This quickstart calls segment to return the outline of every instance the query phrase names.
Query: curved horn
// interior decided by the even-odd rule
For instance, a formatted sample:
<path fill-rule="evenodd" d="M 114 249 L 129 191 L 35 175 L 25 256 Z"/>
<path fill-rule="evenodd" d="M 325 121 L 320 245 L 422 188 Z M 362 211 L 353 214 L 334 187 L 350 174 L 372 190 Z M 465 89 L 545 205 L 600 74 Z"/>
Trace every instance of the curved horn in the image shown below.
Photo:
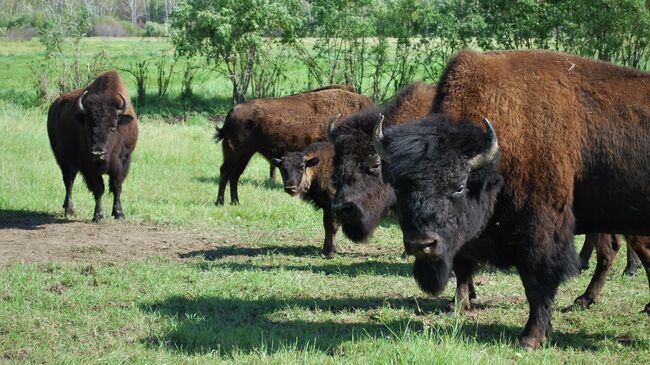
<path fill-rule="evenodd" d="M 389 159 L 387 151 L 383 142 L 384 135 L 383 134 L 383 127 L 384 115 L 380 113 L 380 119 L 375 125 L 373 132 L 373 145 L 375 150 L 382 160 L 386 161 L 386 162 L 390 163 L 390 159 Z"/>
<path fill-rule="evenodd" d="M 118 95 L 121 97 L 122 101 L 122 105 L 119 109 L 118 107 L 118 114 L 122 115 L 123 114 L 126 112 L 127 106 L 127 102 L 123 95 L 118 91 Z"/>
<path fill-rule="evenodd" d="M 470 171 L 472 171 L 483 167 L 492 161 L 499 149 L 497 136 L 490 122 L 486 117 L 483 120 L 487 130 L 487 136 L 489 144 L 488 149 L 484 152 L 480 153 L 469 160 Z"/>
<path fill-rule="evenodd" d="M 337 115 L 330 119 L 330 120 L 327 127 L 327 137 L 329 142 L 333 144 L 335 143 L 335 140 L 333 134 L 333 130 L 335 129 L 336 123 L 341 116 L 341 113 L 338 113 Z"/>
<path fill-rule="evenodd" d="M 86 95 L 88 92 L 87 90 L 83 92 L 81 96 L 77 98 L 77 107 L 81 113 L 84 113 L 85 111 L 83 104 L 83 99 Z"/>

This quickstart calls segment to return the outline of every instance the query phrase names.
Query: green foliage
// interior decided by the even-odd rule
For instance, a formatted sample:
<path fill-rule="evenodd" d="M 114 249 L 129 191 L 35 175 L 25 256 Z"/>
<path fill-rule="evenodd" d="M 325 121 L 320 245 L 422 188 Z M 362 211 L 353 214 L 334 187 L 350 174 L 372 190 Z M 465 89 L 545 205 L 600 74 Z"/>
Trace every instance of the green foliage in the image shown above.
<path fill-rule="evenodd" d="M 232 84 L 233 92 L 232 97 L 233 104 L 245 101 L 250 82 L 258 57 L 266 56 L 259 51 L 266 35 L 280 38 L 285 43 L 290 43 L 295 39 L 301 23 L 300 10 L 300 2 L 296 0 L 273 1 L 269 0 L 222 0 L 218 1 L 196 0 L 189 0 L 182 3 L 172 15 L 172 24 L 175 29 L 171 37 L 178 53 L 186 56 L 201 55 L 212 64 L 224 66 L 226 75 Z"/>
<path fill-rule="evenodd" d="M 152 21 L 148 21 L 144 27 L 144 36 L 151 37 L 165 37 L 169 36 L 169 31 L 167 25 L 158 23 Z"/>

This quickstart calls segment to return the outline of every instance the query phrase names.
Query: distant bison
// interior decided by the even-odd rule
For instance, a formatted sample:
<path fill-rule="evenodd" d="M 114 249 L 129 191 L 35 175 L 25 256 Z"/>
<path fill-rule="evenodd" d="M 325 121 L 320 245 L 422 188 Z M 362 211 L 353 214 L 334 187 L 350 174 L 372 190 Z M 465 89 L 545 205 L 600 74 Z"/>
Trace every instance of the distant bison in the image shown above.
<path fill-rule="evenodd" d="M 292 196 L 298 195 L 303 199 L 312 203 L 318 208 L 323 209 L 323 222 L 325 233 L 324 243 L 322 253 L 329 258 L 334 257 L 336 250 L 335 239 L 339 226 L 333 216 L 331 208 L 331 201 L 335 191 L 331 183 L 334 148 L 330 143 L 318 142 L 310 145 L 302 151 L 289 153 L 280 159 L 274 157 L 270 162 L 279 168 L 283 179 L 285 192 Z"/>
<path fill-rule="evenodd" d="M 216 204 L 223 205 L 226 185 L 230 183 L 231 204 L 239 204 L 237 188 L 239 178 L 252 156 L 257 152 L 261 154 L 267 159 L 280 158 L 289 152 L 300 151 L 312 143 L 326 141 L 326 128 L 329 121 L 338 115 L 345 117 L 362 108 L 373 105 L 372 101 L 366 96 L 349 91 L 351 87 L 336 85 L 290 96 L 252 100 L 235 106 L 228 114 L 222 128 L 217 131 L 216 142 L 223 140 L 222 144 L 224 161 L 220 169 L 219 186 Z"/>
<path fill-rule="evenodd" d="M 63 206 L 66 216 L 74 214 L 74 207 L 71 197 L 72 188 L 77 172 L 81 172 L 88 187 L 93 193 L 95 200 L 93 222 L 99 222 L 103 217 L 103 213 L 101 200 L 104 190 L 103 174 L 108 174 L 110 190 L 114 196 L 112 215 L 117 219 L 123 219 L 124 215 L 120 199 L 122 184 L 128 173 L 132 154 L 138 138 L 138 125 L 136 115 L 130 101 L 128 92 L 118 72 L 110 71 L 99 75 L 86 89 L 79 89 L 63 94 L 55 100 L 49 109 L 47 126 L 50 144 L 62 173 L 66 194 Z"/>
<path fill-rule="evenodd" d="M 559 284 L 579 268 L 573 242 L 574 233 L 607 233 L 650 234 L 650 182 L 647 177 L 650 173 L 650 74 L 603 62 L 550 51 L 514 51 L 481 53 L 462 51 L 448 63 L 442 75 L 432 113 L 419 122 L 395 126 L 384 131 L 380 122 L 375 128 L 374 147 L 386 162 L 384 174 L 394 187 L 405 248 L 415 256 L 414 277 L 424 292 L 436 295 L 445 288 L 452 265 L 459 281 L 469 279 L 478 263 L 487 262 L 500 267 L 515 267 L 519 272 L 529 304 L 529 317 L 520 340 L 526 348 L 536 348 L 548 335 L 554 298 Z M 650 277 L 650 244 L 636 242 L 633 246 Z"/>
<path fill-rule="evenodd" d="M 422 117 L 430 111 L 436 92 L 436 86 L 423 83 L 415 83 L 401 90 L 385 106 L 369 108 L 358 112 L 341 121 L 329 134 L 329 139 L 335 146 L 333 182 L 336 192 L 332 202 L 332 208 L 337 220 L 341 223 L 345 235 L 352 240 L 357 242 L 365 240 L 379 224 L 388 211 L 395 203 L 395 197 L 392 189 L 384 180 L 381 173 L 381 160 L 372 147 L 372 130 L 377 120 L 383 115 L 385 124 L 389 125 L 405 123 Z"/>

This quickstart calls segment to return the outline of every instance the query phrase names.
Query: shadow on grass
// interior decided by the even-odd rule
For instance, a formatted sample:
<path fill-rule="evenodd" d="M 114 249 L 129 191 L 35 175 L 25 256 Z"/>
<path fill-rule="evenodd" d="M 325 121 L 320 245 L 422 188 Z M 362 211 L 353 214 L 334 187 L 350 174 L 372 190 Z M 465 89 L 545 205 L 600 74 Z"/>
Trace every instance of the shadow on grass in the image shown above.
<path fill-rule="evenodd" d="M 23 229 L 27 230 L 40 229 L 40 226 L 47 224 L 53 224 L 68 223 L 69 221 L 51 213 L 20 210 L 12 210 L 0 209 L 0 229 L 8 229 L 12 228 L 17 229 Z"/>
<path fill-rule="evenodd" d="M 275 182 L 267 178 L 261 180 L 242 176 L 239 180 L 239 186 L 244 185 L 248 185 L 265 189 L 272 190 L 282 189 L 283 187 L 281 179 L 276 178 Z M 198 176 L 193 178 L 193 180 L 200 183 L 204 183 L 216 186 L 218 186 L 219 180 L 219 176 Z M 227 189 L 228 192 L 229 185 Z"/>
<path fill-rule="evenodd" d="M 293 348 L 335 354 L 343 343 L 361 338 L 378 339 L 390 338 L 399 341 L 406 331 L 417 336 L 427 336 L 423 331 L 425 325 L 419 320 L 396 320 L 385 322 L 379 321 L 373 312 L 382 308 L 400 309 L 426 315 L 450 315 L 445 313 L 448 301 L 439 298 L 416 301 L 412 299 L 357 298 L 333 299 L 303 298 L 272 298 L 253 300 L 212 297 L 187 298 L 180 296 L 173 296 L 162 301 L 139 305 L 142 311 L 174 319 L 174 323 L 166 333 L 153 335 L 142 340 L 147 346 L 154 348 L 164 347 L 171 351 L 189 354 L 203 354 L 215 351 L 227 356 L 240 352 L 248 353 L 255 352 L 272 353 Z M 515 326 L 463 322 L 443 321 L 435 326 L 432 341 L 437 342 L 445 337 L 452 338 L 459 343 L 476 341 L 481 344 L 509 344 L 514 346 L 522 328 Z M 551 346 L 592 351 L 599 349 L 601 341 L 611 334 L 597 333 L 593 334 L 580 331 L 576 333 L 554 332 L 551 337 Z M 318 319 L 319 314 L 324 312 L 332 314 L 361 312 L 361 320 L 350 320 L 350 315 L 341 316 L 341 320 Z M 311 311 L 313 320 L 292 319 L 290 312 Z M 626 346 L 643 349 L 647 344 L 643 341 L 632 341 Z"/>
<path fill-rule="evenodd" d="M 138 115 L 150 115 L 173 116 L 185 115 L 190 112 L 203 113 L 215 116 L 221 125 L 227 113 L 231 108 L 231 99 L 222 97 L 214 96 L 194 95 L 189 98 L 182 98 L 179 96 L 171 96 L 167 95 L 159 96 L 156 94 L 147 94 L 142 104 L 138 105 L 136 96 L 132 95 L 131 99 Z"/>
<path fill-rule="evenodd" d="M 287 270 L 312 272 L 318 274 L 354 277 L 361 275 L 395 276 L 412 277 L 412 264 L 408 263 L 396 263 L 376 261 L 372 262 L 367 261 L 348 264 L 338 264 L 334 263 L 318 265 L 295 265 L 291 264 L 263 265 L 229 262 L 215 264 L 205 263 L 200 263 L 199 267 L 206 272 L 214 267 L 225 267 L 235 271 L 273 271 L 281 269 Z"/>
<path fill-rule="evenodd" d="M 285 348 L 293 346 L 299 349 L 311 349 L 332 354 L 342 342 L 365 336 L 373 338 L 384 338 L 394 333 L 403 333 L 407 328 L 411 331 L 423 329 L 422 323 L 404 320 L 382 323 L 374 321 L 353 322 L 346 318 L 345 323 L 328 320 L 318 320 L 310 321 L 287 319 L 287 314 L 281 312 L 286 309 L 336 313 L 345 312 L 369 311 L 387 306 L 394 308 L 415 308 L 415 301 L 412 305 L 407 299 L 387 300 L 380 298 L 347 299 L 271 298 L 258 300 L 228 299 L 215 297 L 189 298 L 174 296 L 163 301 L 142 305 L 141 310 L 176 319 L 178 324 L 169 332 L 160 336 L 153 336 L 143 339 L 144 343 L 154 348 L 166 347 L 170 350 L 190 354 L 205 353 L 217 351 L 222 355 L 229 355 L 239 351 L 249 352 L 258 351 L 272 353 Z M 427 305 L 427 310 L 441 310 L 447 303 L 442 301 L 430 301 Z"/>
<path fill-rule="evenodd" d="M 272 246 L 256 247 L 234 246 L 225 246 L 223 247 L 215 247 L 214 249 L 193 251 L 179 254 L 179 258 L 189 258 L 202 256 L 205 260 L 212 261 L 220 259 L 229 256 L 246 256 L 250 257 L 264 255 L 262 256 L 271 255 L 309 256 L 320 256 L 320 247 L 312 246 Z"/>

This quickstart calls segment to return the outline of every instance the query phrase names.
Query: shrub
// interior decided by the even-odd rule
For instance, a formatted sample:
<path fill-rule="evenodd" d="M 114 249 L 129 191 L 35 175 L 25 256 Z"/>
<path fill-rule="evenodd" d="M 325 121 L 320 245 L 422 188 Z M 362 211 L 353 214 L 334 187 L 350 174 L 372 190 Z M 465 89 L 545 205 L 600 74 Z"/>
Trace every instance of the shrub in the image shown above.
<path fill-rule="evenodd" d="M 127 21 L 122 21 L 109 16 L 105 16 L 96 18 L 93 23 L 93 29 L 90 33 L 91 36 L 110 37 L 122 37 L 139 35 L 143 32 L 141 29 Z"/>
<path fill-rule="evenodd" d="M 162 24 L 150 21 L 145 24 L 144 29 L 144 37 L 169 37 L 169 32 L 166 24 Z"/>
<path fill-rule="evenodd" d="M 16 41 L 28 41 L 37 35 L 36 29 L 30 25 L 22 25 L 18 26 L 12 27 L 6 30 L 5 35 L 9 40 Z"/>

